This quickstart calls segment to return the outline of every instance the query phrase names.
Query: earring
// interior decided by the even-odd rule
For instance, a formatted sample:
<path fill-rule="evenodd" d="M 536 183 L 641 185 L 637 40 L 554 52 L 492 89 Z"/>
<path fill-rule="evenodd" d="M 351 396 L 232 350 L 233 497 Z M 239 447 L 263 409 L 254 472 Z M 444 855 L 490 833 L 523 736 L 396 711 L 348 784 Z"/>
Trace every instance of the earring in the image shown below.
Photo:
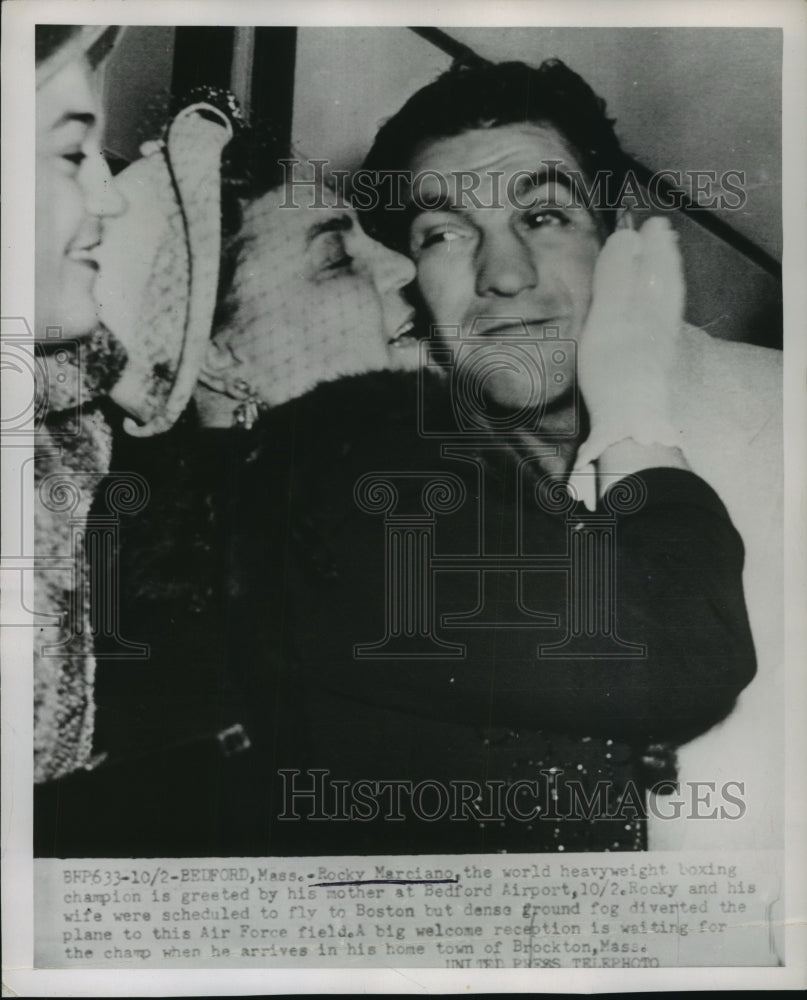
<path fill-rule="evenodd" d="M 243 391 L 243 397 L 233 411 L 233 426 L 246 430 L 251 430 L 263 410 L 267 408 L 266 404 L 260 399 L 254 390 L 243 380 L 238 381 L 242 384 L 238 387 Z"/>

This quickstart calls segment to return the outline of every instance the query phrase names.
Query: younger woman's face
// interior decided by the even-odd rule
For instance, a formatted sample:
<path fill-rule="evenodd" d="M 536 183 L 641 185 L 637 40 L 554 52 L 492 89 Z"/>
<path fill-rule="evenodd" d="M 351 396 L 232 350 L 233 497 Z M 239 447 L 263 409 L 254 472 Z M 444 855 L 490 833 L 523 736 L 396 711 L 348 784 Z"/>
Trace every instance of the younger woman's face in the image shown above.
<path fill-rule="evenodd" d="M 84 62 L 77 60 L 67 64 L 38 89 L 36 108 L 36 233 L 35 304 L 37 337 L 43 338 L 58 330 L 67 337 L 83 337 L 95 328 L 98 321 L 94 287 L 99 264 L 97 251 L 101 240 L 103 218 L 123 212 L 126 203 L 116 189 L 100 148 L 101 119 L 89 68 Z"/>
<path fill-rule="evenodd" d="M 276 404 L 306 391 L 322 380 L 374 370 L 412 366 L 418 354 L 407 338 L 413 312 L 401 290 L 414 279 L 414 266 L 407 258 L 384 247 L 364 234 L 351 208 L 322 208 L 310 206 L 311 190 L 294 191 L 295 207 L 284 189 L 270 192 L 246 208 L 243 227 L 244 243 L 236 267 L 232 292 L 238 311 L 227 339 L 234 354 L 244 366 L 246 381 L 267 404 Z M 325 191 L 325 200 L 332 203 L 336 197 Z"/>

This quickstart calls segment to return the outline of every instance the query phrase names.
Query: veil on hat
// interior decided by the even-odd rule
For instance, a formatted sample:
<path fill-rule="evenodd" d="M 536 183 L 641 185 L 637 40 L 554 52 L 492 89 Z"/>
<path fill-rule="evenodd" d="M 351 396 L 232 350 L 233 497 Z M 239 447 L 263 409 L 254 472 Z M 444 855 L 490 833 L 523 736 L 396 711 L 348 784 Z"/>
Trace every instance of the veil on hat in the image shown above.
<path fill-rule="evenodd" d="M 183 412 L 194 388 L 211 332 L 217 294 L 221 247 L 221 156 L 241 118 L 233 97 L 227 95 L 223 108 L 203 99 L 187 105 L 169 123 L 163 139 L 143 144 L 142 157 L 116 176 L 116 185 L 129 204 L 123 215 L 106 220 L 99 255 L 100 271 L 96 285 L 100 319 L 124 345 L 131 360 L 110 396 L 131 415 L 123 422 L 126 432 L 143 438 L 168 430 Z"/>

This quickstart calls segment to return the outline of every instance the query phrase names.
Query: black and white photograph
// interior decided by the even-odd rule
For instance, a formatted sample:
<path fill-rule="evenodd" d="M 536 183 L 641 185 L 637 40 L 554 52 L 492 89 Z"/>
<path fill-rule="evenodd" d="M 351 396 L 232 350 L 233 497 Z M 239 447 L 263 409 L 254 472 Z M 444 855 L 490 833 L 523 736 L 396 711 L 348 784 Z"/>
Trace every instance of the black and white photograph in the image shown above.
<path fill-rule="evenodd" d="M 805 11 L 798 3 L 717 5 L 701 18 L 687 5 L 450 4 L 439 14 L 368 3 L 348 12 L 265 3 L 15 3 L 4 5 L 3 530 L 3 815 L 6 951 L 28 957 L 3 971 L 16 996 L 63 988 L 96 995 L 86 970 L 117 970 L 105 991 L 401 990 L 398 968 L 423 992 L 510 989 L 702 988 L 705 967 L 718 985 L 804 986 L 804 932 L 787 917 L 804 897 L 797 884 L 804 684 L 804 145 Z M 160 983 L 160 969 L 194 978 Z"/>

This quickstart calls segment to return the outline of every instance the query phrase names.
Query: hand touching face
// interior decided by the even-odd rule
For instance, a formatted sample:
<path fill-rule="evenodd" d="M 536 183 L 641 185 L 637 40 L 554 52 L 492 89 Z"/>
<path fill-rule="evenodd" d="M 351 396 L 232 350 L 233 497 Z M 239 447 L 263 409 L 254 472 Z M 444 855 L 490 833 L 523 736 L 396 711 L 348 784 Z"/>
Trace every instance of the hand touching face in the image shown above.
<path fill-rule="evenodd" d="M 656 217 L 647 220 L 638 231 L 626 228 L 614 232 L 606 242 L 595 267 L 592 302 L 582 336 L 579 354 L 579 384 L 589 412 L 592 433 L 577 454 L 576 465 L 581 468 L 598 457 L 607 446 L 628 439 L 647 445 L 679 446 L 681 436 L 675 432 L 670 395 L 683 321 L 685 293 L 682 263 L 676 236 L 667 219 Z"/>

